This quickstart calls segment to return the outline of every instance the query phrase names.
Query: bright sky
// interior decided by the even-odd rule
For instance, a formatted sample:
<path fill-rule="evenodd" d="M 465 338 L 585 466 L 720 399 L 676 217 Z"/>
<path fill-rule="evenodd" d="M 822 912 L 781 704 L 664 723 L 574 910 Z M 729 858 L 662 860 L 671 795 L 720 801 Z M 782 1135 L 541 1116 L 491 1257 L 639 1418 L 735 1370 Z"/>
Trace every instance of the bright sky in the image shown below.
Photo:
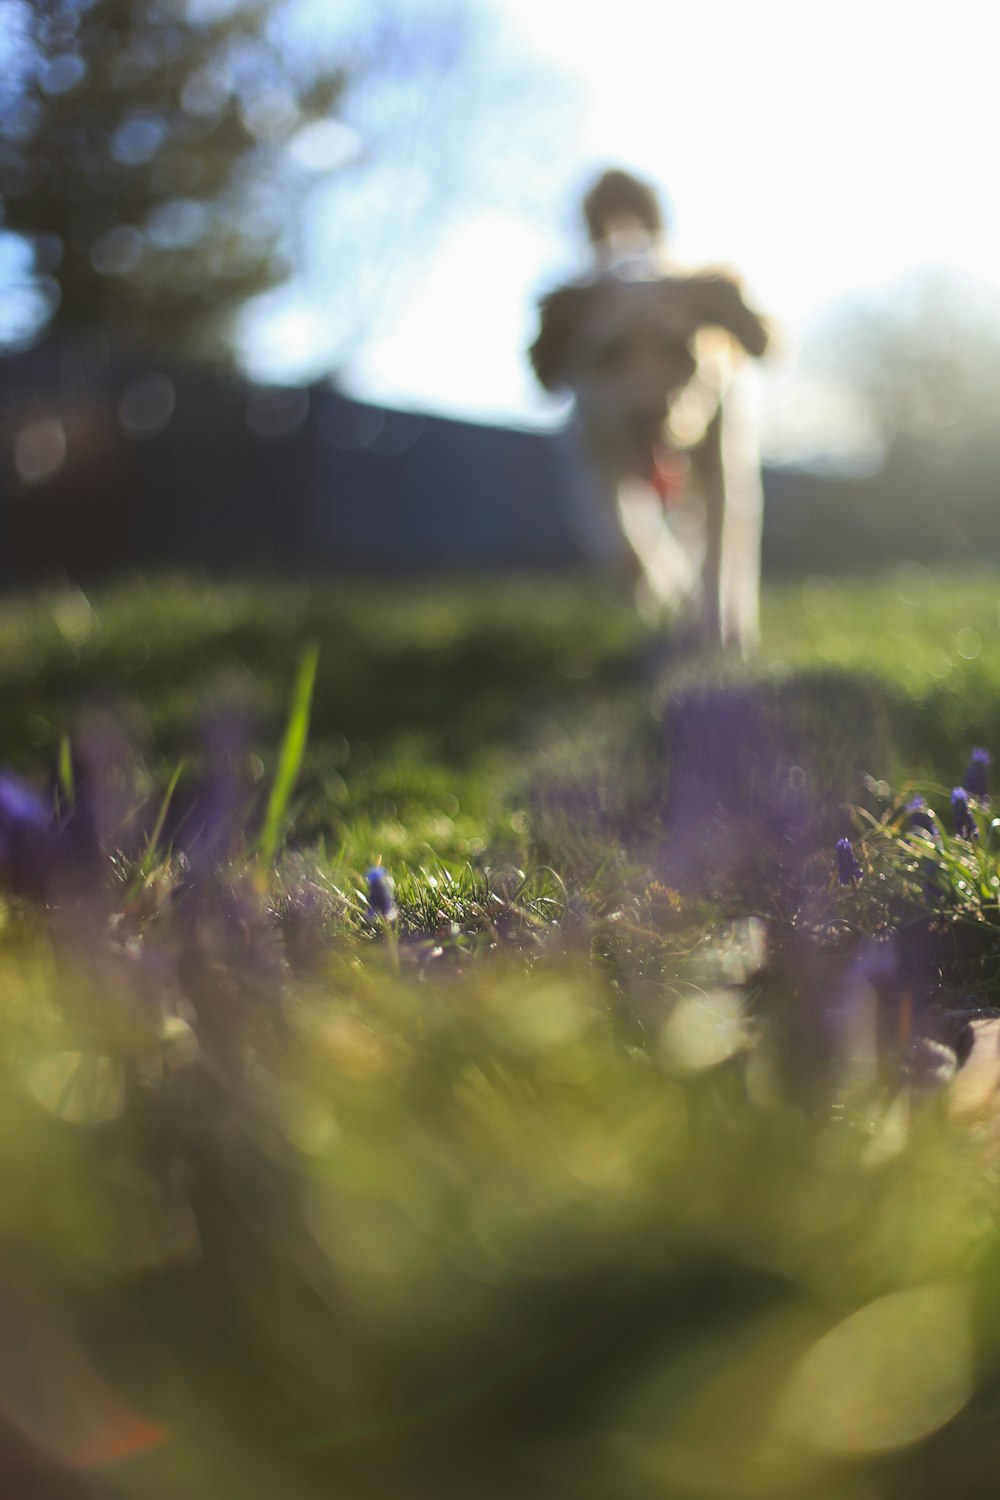
<path fill-rule="evenodd" d="M 458 218 L 429 263 L 421 264 L 397 317 L 364 350 L 349 372 L 355 391 L 379 401 L 495 420 L 551 422 L 555 409 L 534 388 L 523 353 L 532 336 L 535 296 L 579 264 L 582 246 L 571 238 L 573 199 L 594 169 L 619 163 L 653 179 L 669 197 L 677 256 L 692 263 L 726 262 L 741 270 L 759 304 L 776 317 L 793 349 L 814 317 L 846 294 L 888 286 L 916 265 L 950 264 L 1000 287 L 1000 197 L 995 190 L 1000 9 L 965 0 L 943 7 L 907 0 L 841 0 L 835 8 L 787 0 L 723 0 L 684 7 L 669 0 L 494 0 L 515 47 L 571 81 L 573 126 L 537 143 L 563 196 L 555 195 L 549 217 L 480 205 Z M 288 375 L 315 357 L 316 325 L 306 311 L 286 305 L 257 335 L 257 364 Z M 773 431 L 823 422 L 822 401 L 836 407 L 836 392 L 806 394 L 790 355 L 764 383 Z"/>

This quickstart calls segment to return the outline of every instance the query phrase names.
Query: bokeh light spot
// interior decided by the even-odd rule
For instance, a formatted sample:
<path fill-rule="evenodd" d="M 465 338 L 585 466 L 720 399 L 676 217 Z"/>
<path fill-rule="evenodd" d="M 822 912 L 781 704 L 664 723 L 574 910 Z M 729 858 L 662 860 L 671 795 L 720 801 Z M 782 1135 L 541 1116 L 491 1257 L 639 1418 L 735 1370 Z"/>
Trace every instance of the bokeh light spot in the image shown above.
<path fill-rule="evenodd" d="M 92 245 L 90 255 L 91 264 L 98 274 L 109 276 L 127 275 L 136 267 L 142 251 L 142 237 L 134 227 L 118 225 L 101 234 Z"/>
<path fill-rule="evenodd" d="M 43 69 L 40 81 L 43 90 L 52 97 L 69 92 L 82 80 L 86 72 L 86 65 L 79 56 L 71 53 L 65 53 L 52 58 Z"/>
<path fill-rule="evenodd" d="M 968 1294 L 959 1284 L 943 1282 L 910 1287 L 887 1295 L 851 1314 L 815 1344 L 797 1370 L 784 1404 L 783 1423 L 787 1431 L 822 1449 L 843 1454 L 877 1453 L 917 1442 L 944 1425 L 966 1404 L 973 1392 L 973 1363 Z"/>
<path fill-rule="evenodd" d="M 66 440 L 64 427 L 56 417 L 38 419 L 22 428 L 15 442 L 14 460 L 18 476 L 23 483 L 28 485 L 39 484 L 53 477 L 62 467 L 66 458 Z"/>
<path fill-rule="evenodd" d="M 247 406 L 247 425 L 257 438 L 274 441 L 289 437 L 301 428 L 307 418 L 309 407 L 309 392 L 298 388 L 258 388 L 251 393 Z"/>
<path fill-rule="evenodd" d="M 317 120 L 298 130 L 288 143 L 288 154 L 295 167 L 312 172 L 326 172 L 340 169 L 354 161 L 360 155 L 361 141 L 356 131 L 336 120 Z"/>
<path fill-rule="evenodd" d="M 176 395 L 173 381 L 164 374 L 148 374 L 131 382 L 123 392 L 118 409 L 119 422 L 128 436 L 138 439 L 148 438 L 157 435 L 169 425 L 175 411 Z"/>
<path fill-rule="evenodd" d="M 24 1074 L 28 1092 L 45 1110 L 70 1124 L 93 1125 L 106 1123 L 121 1116 L 126 1100 L 126 1087 L 124 1071 L 120 1062 L 111 1056 L 62 1050 L 37 1059 L 27 1065 Z"/>
<path fill-rule="evenodd" d="M 165 122 L 156 115 L 136 115 L 124 123 L 116 134 L 112 143 L 112 154 L 115 160 L 124 165 L 140 165 L 148 161 L 157 153 L 168 131 Z"/>
<path fill-rule="evenodd" d="M 982 651 L 982 640 L 978 632 L 968 627 L 959 630 L 956 639 L 957 648 L 960 656 L 968 660 L 974 660 Z"/>
<path fill-rule="evenodd" d="M 699 1071 L 715 1066 L 732 1056 L 744 1046 L 747 1036 L 743 1013 L 743 996 L 738 990 L 721 989 L 708 993 L 698 990 L 692 994 L 682 996 L 675 1005 L 660 1034 L 661 1047 L 668 1063 L 684 1071 Z"/>

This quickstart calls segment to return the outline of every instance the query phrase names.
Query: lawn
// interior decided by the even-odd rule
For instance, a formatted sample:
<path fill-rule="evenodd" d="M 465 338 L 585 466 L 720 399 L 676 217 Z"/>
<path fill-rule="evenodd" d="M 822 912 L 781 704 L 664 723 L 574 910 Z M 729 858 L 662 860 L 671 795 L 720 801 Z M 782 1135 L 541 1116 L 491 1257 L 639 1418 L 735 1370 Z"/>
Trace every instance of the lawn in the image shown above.
<path fill-rule="evenodd" d="M 13 1493 L 136 1497 L 282 1496 L 885 1497 L 989 1494 L 1000 1455 L 997 1152 L 989 1061 L 1000 998 L 1000 843 L 981 787 L 958 837 L 949 800 L 975 746 L 1000 747 L 999 578 L 939 578 L 910 565 L 876 581 L 809 580 L 766 596 L 762 655 L 751 665 L 690 661 L 616 602 L 564 583 L 414 588 L 142 581 L 87 597 L 68 590 L 0 606 L 0 873 L 0 1073 L 4 1370 L 0 1377 L 0 1437 Z M 905 807 L 919 791 L 939 816 L 927 829 Z"/>

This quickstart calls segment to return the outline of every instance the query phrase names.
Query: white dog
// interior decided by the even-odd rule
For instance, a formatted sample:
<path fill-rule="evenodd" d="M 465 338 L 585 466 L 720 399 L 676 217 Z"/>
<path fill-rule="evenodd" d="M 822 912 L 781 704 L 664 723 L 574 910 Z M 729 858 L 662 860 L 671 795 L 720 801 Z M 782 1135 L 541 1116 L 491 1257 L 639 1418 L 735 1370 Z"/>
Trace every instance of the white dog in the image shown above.
<path fill-rule="evenodd" d="M 741 403 L 736 374 L 745 355 L 762 356 L 771 338 L 765 320 L 746 303 L 738 279 L 723 272 L 682 273 L 663 259 L 659 208 L 652 190 L 622 171 L 605 172 L 586 198 L 584 210 L 594 254 L 594 268 L 587 277 L 558 289 L 541 300 L 541 329 L 529 353 L 540 382 L 549 390 L 568 389 L 575 395 L 575 415 L 561 442 L 572 525 L 583 554 L 590 564 L 625 572 L 635 579 L 641 602 L 688 608 L 699 642 L 751 648 L 757 640 L 762 493 L 759 456 L 752 421 Z"/>

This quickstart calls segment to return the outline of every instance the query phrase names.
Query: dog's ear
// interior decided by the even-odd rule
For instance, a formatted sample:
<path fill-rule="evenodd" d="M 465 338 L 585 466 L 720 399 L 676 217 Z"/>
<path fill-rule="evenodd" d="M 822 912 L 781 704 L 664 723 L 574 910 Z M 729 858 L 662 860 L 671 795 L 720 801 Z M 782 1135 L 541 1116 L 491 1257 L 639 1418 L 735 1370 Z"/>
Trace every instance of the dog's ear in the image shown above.
<path fill-rule="evenodd" d="M 559 288 L 543 297 L 539 305 L 540 317 L 539 333 L 528 352 L 537 377 L 545 390 L 554 391 L 572 384 L 574 347 L 581 322 L 592 298 L 592 288 L 582 284 Z"/>
<path fill-rule="evenodd" d="M 691 280 L 692 309 L 700 326 L 720 327 L 731 333 L 748 353 L 756 358 L 762 356 L 772 343 L 772 331 L 766 319 L 745 302 L 742 286 L 738 278 L 728 273 L 711 271 L 694 276 Z"/>
<path fill-rule="evenodd" d="M 652 242 L 658 240 L 663 232 L 663 219 L 655 190 L 649 184 L 620 169 L 611 169 L 604 172 L 591 188 L 583 200 L 582 209 L 589 240 L 595 248 L 611 237 L 617 227 L 624 226 L 630 230 L 644 232 Z"/>

